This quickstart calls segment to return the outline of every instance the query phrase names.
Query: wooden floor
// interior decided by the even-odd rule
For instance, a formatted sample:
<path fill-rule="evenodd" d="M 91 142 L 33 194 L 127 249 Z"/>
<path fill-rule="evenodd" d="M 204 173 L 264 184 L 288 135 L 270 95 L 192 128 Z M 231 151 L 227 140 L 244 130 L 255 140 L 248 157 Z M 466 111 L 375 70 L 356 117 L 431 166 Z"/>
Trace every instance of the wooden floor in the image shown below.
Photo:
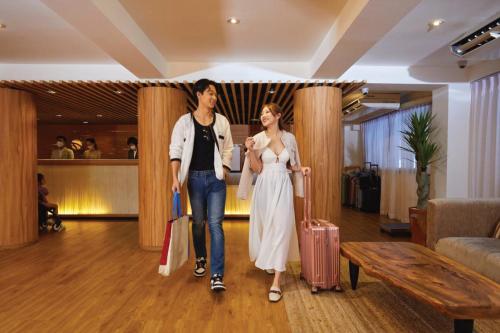
<path fill-rule="evenodd" d="M 248 224 L 244 221 L 227 221 L 224 225 L 226 240 L 226 283 L 229 291 L 221 294 L 210 293 L 208 277 L 197 279 L 191 275 L 192 265 L 186 266 L 167 279 L 157 274 L 159 253 L 140 250 L 137 244 L 137 222 L 116 222 L 81 221 L 77 222 L 66 222 L 67 230 L 61 233 L 50 233 L 42 235 L 38 243 L 21 249 L 0 251 L 0 332 L 196 332 L 200 331 L 213 332 L 290 332 L 284 303 L 270 304 L 267 300 L 267 290 L 273 278 L 253 267 L 248 258 Z M 379 232 L 378 223 L 387 221 L 378 215 L 364 214 L 350 210 L 344 210 L 340 224 L 342 241 L 368 241 L 397 240 Z"/>

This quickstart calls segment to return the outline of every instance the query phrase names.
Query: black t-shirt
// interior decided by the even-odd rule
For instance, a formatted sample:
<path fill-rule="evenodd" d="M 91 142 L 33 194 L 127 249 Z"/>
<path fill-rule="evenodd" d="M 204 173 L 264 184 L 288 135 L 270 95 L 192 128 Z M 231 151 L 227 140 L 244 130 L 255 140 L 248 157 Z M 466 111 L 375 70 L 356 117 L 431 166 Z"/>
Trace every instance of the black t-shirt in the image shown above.
<path fill-rule="evenodd" d="M 214 139 L 213 128 L 211 128 L 215 122 L 215 114 L 212 124 L 208 126 L 204 126 L 198 122 L 194 116 L 193 117 L 195 128 L 195 135 L 192 158 L 190 165 L 190 170 L 197 171 L 214 170 L 214 147 L 215 143 Z"/>

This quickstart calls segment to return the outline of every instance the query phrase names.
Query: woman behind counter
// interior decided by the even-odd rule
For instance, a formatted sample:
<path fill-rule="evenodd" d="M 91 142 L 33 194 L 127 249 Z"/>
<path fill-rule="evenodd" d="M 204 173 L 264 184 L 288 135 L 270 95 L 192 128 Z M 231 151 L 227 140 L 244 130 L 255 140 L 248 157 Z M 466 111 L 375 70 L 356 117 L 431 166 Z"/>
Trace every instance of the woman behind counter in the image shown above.
<path fill-rule="evenodd" d="M 102 151 L 98 150 L 98 147 L 94 138 L 91 137 L 86 139 L 86 143 L 87 149 L 85 150 L 83 155 L 84 159 L 100 159 L 101 157 L 101 152 Z"/>

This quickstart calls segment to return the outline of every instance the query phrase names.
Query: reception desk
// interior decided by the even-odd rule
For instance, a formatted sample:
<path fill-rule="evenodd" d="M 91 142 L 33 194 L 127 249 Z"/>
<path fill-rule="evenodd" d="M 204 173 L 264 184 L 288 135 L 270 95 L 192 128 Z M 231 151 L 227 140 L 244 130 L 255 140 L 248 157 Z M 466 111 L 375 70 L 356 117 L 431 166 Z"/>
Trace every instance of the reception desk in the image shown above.
<path fill-rule="evenodd" d="M 38 160 L 38 172 L 44 174 L 49 192 L 48 200 L 59 204 L 60 215 L 74 215 L 94 217 L 136 217 L 138 213 L 138 160 Z M 248 216 L 250 208 L 250 200 L 237 200 L 236 195 L 240 173 L 232 173 L 228 180 L 226 207 L 226 216 Z M 187 190 L 185 185 L 182 190 Z M 188 202 L 188 214 L 190 209 Z"/>

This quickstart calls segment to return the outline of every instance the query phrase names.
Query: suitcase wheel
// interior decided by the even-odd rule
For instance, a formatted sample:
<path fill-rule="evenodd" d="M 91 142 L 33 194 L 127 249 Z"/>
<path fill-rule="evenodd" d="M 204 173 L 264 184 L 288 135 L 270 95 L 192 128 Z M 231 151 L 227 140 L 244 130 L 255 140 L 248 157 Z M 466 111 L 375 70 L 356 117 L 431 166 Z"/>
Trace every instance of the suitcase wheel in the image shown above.
<path fill-rule="evenodd" d="M 335 286 L 330 289 L 336 292 L 344 292 L 343 288 L 339 285 Z"/>
<path fill-rule="evenodd" d="M 317 287 L 313 286 L 312 285 L 311 292 L 313 294 L 317 294 L 319 291 Z"/>

